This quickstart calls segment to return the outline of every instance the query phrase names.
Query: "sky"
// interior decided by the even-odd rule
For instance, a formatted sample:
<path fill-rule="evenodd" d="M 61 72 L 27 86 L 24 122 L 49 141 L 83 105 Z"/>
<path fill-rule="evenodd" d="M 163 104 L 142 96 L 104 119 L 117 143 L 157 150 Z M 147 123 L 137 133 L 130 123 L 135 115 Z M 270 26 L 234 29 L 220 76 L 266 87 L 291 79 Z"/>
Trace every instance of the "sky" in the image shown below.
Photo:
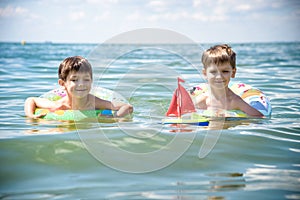
<path fill-rule="evenodd" d="M 217 42 L 233 43 L 238 42 L 265 42 L 288 41 L 300 41 L 300 0 L 25 0 L 0 0 L 0 41 L 19 42 L 23 40 L 27 42 L 41 42 L 50 41 L 56 43 L 103 43 L 121 34 L 139 29 L 145 28 L 166 29 L 183 35 L 196 42 L 210 43 Z"/>

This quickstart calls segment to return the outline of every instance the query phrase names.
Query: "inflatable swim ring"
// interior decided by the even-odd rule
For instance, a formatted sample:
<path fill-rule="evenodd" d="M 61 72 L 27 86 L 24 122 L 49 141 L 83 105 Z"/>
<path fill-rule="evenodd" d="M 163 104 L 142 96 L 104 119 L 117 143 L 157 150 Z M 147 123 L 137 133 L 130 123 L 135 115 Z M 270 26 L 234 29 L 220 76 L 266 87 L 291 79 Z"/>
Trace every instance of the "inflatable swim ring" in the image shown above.
<path fill-rule="evenodd" d="M 229 88 L 236 94 L 240 96 L 243 100 L 253 107 L 259 111 L 266 117 L 270 117 L 272 112 L 272 109 L 271 104 L 269 99 L 263 92 L 258 89 L 251 86 L 250 85 L 238 82 L 230 82 L 229 84 Z M 221 110 L 216 111 L 202 110 L 197 109 L 197 115 L 202 116 L 209 116 L 207 117 L 217 116 L 232 117 L 245 118 L 249 116 L 243 112 L 239 110 L 231 110 L 227 111 Z M 192 100 L 193 99 L 199 95 L 206 93 L 208 91 L 208 87 L 206 83 L 202 83 L 194 87 L 193 88 L 190 93 L 191 93 Z"/>
<path fill-rule="evenodd" d="M 115 111 L 109 110 L 57 110 L 53 112 L 52 112 L 47 109 L 42 109 L 38 108 L 35 110 L 35 114 L 39 114 L 43 113 L 47 114 L 41 118 L 45 119 L 56 120 L 75 121 L 74 120 L 78 121 L 89 118 L 94 118 L 97 116 L 111 117 L 114 115 Z M 111 90 L 99 87 L 99 88 L 92 90 L 91 93 L 92 94 L 96 96 L 105 100 L 114 101 L 127 102 L 125 98 L 119 94 Z M 52 101 L 56 101 L 60 99 L 65 96 L 66 96 L 66 92 L 63 88 L 59 88 L 50 91 L 40 96 L 42 98 L 46 98 Z"/>

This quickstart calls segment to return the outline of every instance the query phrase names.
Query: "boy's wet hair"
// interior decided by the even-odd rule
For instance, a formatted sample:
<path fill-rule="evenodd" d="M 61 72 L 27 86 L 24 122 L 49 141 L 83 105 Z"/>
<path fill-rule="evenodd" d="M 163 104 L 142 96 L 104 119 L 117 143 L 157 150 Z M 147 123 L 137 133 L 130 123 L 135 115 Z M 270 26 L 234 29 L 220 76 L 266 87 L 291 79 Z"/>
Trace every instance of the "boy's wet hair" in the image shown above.
<path fill-rule="evenodd" d="M 92 79 L 92 69 L 91 65 L 88 61 L 88 60 L 80 56 L 72 56 L 74 57 L 69 57 L 63 60 L 63 61 L 60 65 L 58 71 L 58 77 L 64 81 L 66 81 L 67 78 L 70 73 L 71 72 L 75 71 L 76 72 L 88 72 Z"/>
<path fill-rule="evenodd" d="M 221 44 L 223 45 L 216 45 L 212 47 L 211 47 L 204 52 L 202 56 L 202 62 L 205 68 L 212 64 L 214 64 L 218 66 L 229 62 L 232 68 L 236 68 L 236 53 L 232 50 L 230 46 L 226 44 Z"/>

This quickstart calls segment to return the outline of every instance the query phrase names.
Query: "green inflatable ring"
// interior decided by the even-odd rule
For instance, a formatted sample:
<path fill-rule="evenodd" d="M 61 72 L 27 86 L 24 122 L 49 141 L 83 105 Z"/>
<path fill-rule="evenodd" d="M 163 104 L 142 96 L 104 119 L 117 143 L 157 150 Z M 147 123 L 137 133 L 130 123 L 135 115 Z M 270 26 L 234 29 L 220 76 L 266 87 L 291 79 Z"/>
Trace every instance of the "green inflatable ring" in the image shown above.
<path fill-rule="evenodd" d="M 90 118 L 101 117 L 112 117 L 115 113 L 115 111 L 109 110 L 57 110 L 52 112 L 47 109 L 42 109 L 38 108 L 35 110 L 35 114 L 47 114 L 41 118 L 51 120 L 76 121 L 78 121 Z M 98 88 L 91 91 L 91 95 L 92 94 L 102 99 L 112 101 L 127 102 L 125 98 L 119 94 L 111 90 L 105 88 L 99 87 Z M 59 88 L 50 91 L 40 96 L 42 98 L 46 98 L 52 101 L 56 101 L 60 99 L 66 95 L 65 91 L 63 88 Z"/>

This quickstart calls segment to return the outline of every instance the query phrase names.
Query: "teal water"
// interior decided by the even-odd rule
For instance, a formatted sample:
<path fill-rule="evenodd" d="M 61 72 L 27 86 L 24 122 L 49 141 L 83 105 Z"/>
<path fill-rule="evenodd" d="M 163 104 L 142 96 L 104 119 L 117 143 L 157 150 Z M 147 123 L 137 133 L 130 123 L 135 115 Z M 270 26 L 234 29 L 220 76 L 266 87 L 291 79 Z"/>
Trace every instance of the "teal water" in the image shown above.
<path fill-rule="evenodd" d="M 271 100 L 273 111 L 270 119 L 221 122 L 222 130 L 209 130 L 204 127 L 187 126 L 179 127 L 164 126 L 160 124 L 168 107 L 173 91 L 176 87 L 176 77 L 179 75 L 186 80 L 185 86 L 189 87 L 203 81 L 200 71 L 200 54 L 211 44 L 195 45 L 119 45 L 69 44 L 27 44 L 23 46 L 18 43 L 0 43 L 0 160 L 0 199 L 7 199 L 300 199 L 300 95 L 300 43 L 271 43 L 231 44 L 237 55 L 237 75 L 235 79 L 261 89 Z M 90 59 L 94 69 L 94 87 L 99 86 L 114 90 L 121 94 L 135 107 L 134 116 L 131 121 L 114 123 L 96 122 L 64 122 L 40 120 L 30 120 L 24 117 L 23 106 L 26 97 L 37 96 L 57 87 L 57 67 L 66 56 L 81 55 Z M 198 155 L 201 148 L 205 149 L 210 153 L 200 159 Z M 212 149 L 208 148 L 215 140 L 215 144 Z"/>

